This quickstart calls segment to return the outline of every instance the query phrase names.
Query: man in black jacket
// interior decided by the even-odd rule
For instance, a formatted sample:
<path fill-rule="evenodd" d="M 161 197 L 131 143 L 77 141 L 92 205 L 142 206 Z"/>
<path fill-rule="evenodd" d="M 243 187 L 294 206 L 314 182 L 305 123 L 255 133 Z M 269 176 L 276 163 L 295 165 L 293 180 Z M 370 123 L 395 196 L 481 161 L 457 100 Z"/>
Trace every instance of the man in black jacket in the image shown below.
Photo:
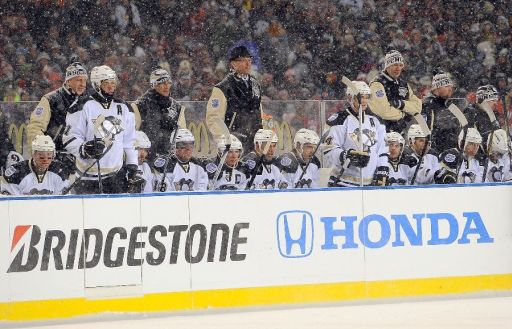
<path fill-rule="evenodd" d="M 150 147 L 148 162 L 151 163 L 154 158 L 166 156 L 171 148 L 170 141 L 172 133 L 177 127 L 186 128 L 184 107 L 170 96 L 171 82 L 170 74 L 165 69 L 157 68 L 150 75 L 150 88 L 141 97 L 131 104 L 136 116 L 140 116 L 140 125 L 136 124 L 137 128 L 145 132 L 151 142 L 151 149 Z"/>
<path fill-rule="evenodd" d="M 427 123 L 431 131 L 431 147 L 439 153 L 451 148 L 456 148 L 458 144 L 458 135 L 461 129 L 461 125 L 457 119 L 448 109 L 449 104 L 448 99 L 452 96 L 453 90 L 453 81 L 447 73 L 441 71 L 436 73 L 432 80 L 432 84 L 431 93 L 424 97 L 422 102 L 423 112 L 427 117 Z"/>
<path fill-rule="evenodd" d="M 499 99 L 498 93 L 495 87 L 491 85 L 485 85 L 478 88 L 476 94 L 477 104 L 470 104 L 464 111 L 464 115 L 467 117 L 469 126 L 476 128 L 481 135 L 483 140 L 482 145 L 487 145 L 487 140 L 492 131 L 494 131 L 501 128 L 495 117 L 494 111 Z M 490 116 L 484 109 L 485 107 L 489 108 Z"/>
<path fill-rule="evenodd" d="M 11 165 L 24 160 L 21 154 L 17 153 L 14 148 L 8 135 L 8 129 L 7 120 L 5 115 L 0 108 L 0 173 L 5 169 Z"/>
<path fill-rule="evenodd" d="M 252 57 L 248 50 L 245 46 L 239 46 L 232 49 L 229 57 L 231 70 L 225 78 L 213 88 L 212 92 L 207 105 L 206 123 L 208 128 L 216 140 L 220 140 L 223 129 L 218 126 L 219 119 L 223 121 L 231 132 L 242 142 L 244 148 L 244 152 L 250 152 L 254 146 L 252 143 L 257 130 L 262 128 L 261 109 L 261 89 L 257 80 L 250 75 L 252 61 Z"/>

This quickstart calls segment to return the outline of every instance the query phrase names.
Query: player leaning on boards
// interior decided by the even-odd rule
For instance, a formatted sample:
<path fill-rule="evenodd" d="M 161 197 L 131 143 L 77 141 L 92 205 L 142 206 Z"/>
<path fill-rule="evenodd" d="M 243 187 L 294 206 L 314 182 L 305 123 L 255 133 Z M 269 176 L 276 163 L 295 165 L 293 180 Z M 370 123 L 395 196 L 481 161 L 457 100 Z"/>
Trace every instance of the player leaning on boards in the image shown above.
<path fill-rule="evenodd" d="M 343 186 L 366 186 L 371 184 L 377 168 L 386 166 L 386 159 L 379 156 L 387 152 L 384 140 L 385 134 L 385 128 L 375 116 L 366 113 L 371 95 L 371 90 L 365 82 L 359 81 L 353 81 L 354 90 L 348 86 L 347 91 L 348 106 L 343 110 L 334 114 L 327 120 L 327 124 L 331 127 L 326 142 L 327 146 L 324 151 L 324 158 L 326 166 L 334 169 L 328 183 L 330 187 Z M 385 169 L 381 168 L 384 176 Z"/>
<path fill-rule="evenodd" d="M 389 174 L 385 185 L 410 185 L 413 176 L 418 162 L 418 160 L 412 155 L 408 151 L 404 152 L 405 146 L 405 140 L 398 132 L 391 132 L 386 134 L 385 141 L 388 148 L 388 152 L 385 156 L 389 159 L 387 163 Z M 374 177 L 374 185 L 384 185 L 381 183 L 382 179 L 377 172 Z"/>
<path fill-rule="evenodd" d="M 37 135 L 33 138 L 31 147 L 32 151 L 32 158 L 15 164 L 6 170 L 3 178 L 5 183 L 0 185 L 2 194 L 15 196 L 24 195 L 56 195 L 61 194 L 62 190 L 67 186 L 67 181 L 60 163 L 53 161 L 55 154 L 55 145 L 50 136 Z"/>
<path fill-rule="evenodd" d="M 164 69 L 158 68 L 151 72 L 150 77 L 150 88 L 139 98 L 135 102 L 131 104 L 135 114 L 136 120 L 136 128 L 139 129 L 137 121 L 140 121 L 140 130 L 144 131 L 151 142 L 151 147 L 148 158 L 150 163 L 156 158 L 160 156 L 165 156 L 170 148 L 170 136 L 177 127 L 186 128 L 185 115 L 185 108 L 178 102 L 170 96 L 172 80 L 170 74 Z"/>
<path fill-rule="evenodd" d="M 76 157 L 77 182 L 74 188 L 75 194 L 116 193 L 125 193 L 124 184 L 139 184 L 144 180 L 138 175 L 137 160 L 137 152 L 134 147 L 136 139 L 134 114 L 124 101 L 113 97 L 118 84 L 117 74 L 109 67 L 104 65 L 95 67 L 91 70 L 91 81 L 94 91 L 87 102 L 82 107 L 69 112 L 66 118 L 67 127 L 63 139 L 66 149 Z M 123 171 L 123 157 L 125 157 L 125 166 Z"/>
<path fill-rule="evenodd" d="M 253 150 L 253 141 L 256 131 L 262 127 L 261 108 L 261 89 L 257 79 L 250 75 L 252 63 L 252 56 L 245 46 L 239 46 L 232 49 L 229 56 L 230 66 L 230 71 L 226 77 L 213 88 L 212 92 L 207 104 L 206 123 L 215 140 L 219 140 L 223 134 L 224 130 L 218 125 L 219 119 L 224 122 L 230 132 L 238 138 L 242 143 L 244 150 L 249 151 Z"/>
<path fill-rule="evenodd" d="M 218 154 L 217 158 L 205 162 L 205 170 L 207 171 L 210 182 L 210 190 L 244 190 L 246 186 L 249 173 L 249 171 L 246 165 L 240 161 L 243 153 L 243 148 L 241 143 L 236 136 L 230 134 L 230 138 L 229 142 L 226 138 L 222 138 L 217 142 Z M 224 164 L 216 176 L 220 163 L 227 144 L 230 145 Z"/>
<path fill-rule="evenodd" d="M 384 65 L 384 70 L 370 83 L 370 87 L 372 94 L 369 105 L 373 113 L 382 120 L 382 122 L 386 127 L 386 132 L 395 131 L 401 133 L 405 131 L 407 124 L 415 114 L 422 112 L 422 105 L 421 101 L 413 92 L 409 85 L 401 76 L 405 65 L 404 60 L 400 52 L 393 50 L 385 54 Z"/>
<path fill-rule="evenodd" d="M 319 169 L 321 166 L 319 159 L 314 154 L 320 141 L 319 137 L 314 131 L 303 128 L 296 132 L 293 142 L 293 148 L 292 152 L 287 152 L 278 157 L 276 163 L 281 170 L 285 179 L 289 182 L 290 186 L 289 188 L 319 188 Z"/>
<path fill-rule="evenodd" d="M 208 183 L 208 176 L 201 163 L 193 155 L 195 143 L 194 135 L 187 129 L 180 128 L 175 131 L 176 137 L 171 136 L 171 139 L 175 141 L 170 158 L 166 156 L 156 158 L 154 162 L 156 185 L 153 190 L 162 192 L 171 191 L 206 191 Z"/>
<path fill-rule="evenodd" d="M 32 113 L 27 128 L 28 145 L 31 145 L 33 139 L 38 135 L 46 134 L 52 138 L 56 147 L 56 157 L 54 161 L 62 163 L 63 168 L 67 170 L 65 174 L 69 175 L 73 173 L 75 169 L 75 160 L 73 156 L 67 152 L 63 143 L 62 139 L 66 126 L 66 116 L 68 112 L 76 111 L 88 100 L 89 94 L 86 87 L 88 78 L 87 71 L 83 65 L 79 62 L 75 62 L 66 67 L 65 80 L 61 87 L 43 96 Z"/>
<path fill-rule="evenodd" d="M 151 148 L 151 142 L 147 136 L 143 131 L 136 131 L 136 139 L 135 148 L 138 153 L 138 167 L 139 173 L 144 179 L 144 184 L 137 186 L 139 188 L 132 190 L 128 190 L 131 187 L 136 188 L 132 185 L 127 188 L 129 193 L 147 193 L 152 192 L 156 182 L 155 176 L 147 161 L 148 156 Z"/>

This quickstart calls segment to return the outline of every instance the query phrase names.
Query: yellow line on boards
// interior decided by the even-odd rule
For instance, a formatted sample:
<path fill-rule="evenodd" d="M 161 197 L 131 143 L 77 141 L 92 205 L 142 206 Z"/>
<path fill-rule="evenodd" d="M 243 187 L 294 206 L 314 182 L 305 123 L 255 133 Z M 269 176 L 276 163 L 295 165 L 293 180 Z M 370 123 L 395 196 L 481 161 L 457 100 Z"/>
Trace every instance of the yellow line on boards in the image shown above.
<path fill-rule="evenodd" d="M 62 318 L 106 312 L 151 312 L 196 310 L 211 307 L 236 307 L 281 304 L 343 301 L 367 299 L 471 293 L 482 291 L 512 290 L 512 274 L 418 279 L 379 281 L 334 283 L 301 285 L 245 288 L 210 290 L 191 292 L 179 292 L 147 294 L 141 297 L 110 299 L 97 299 L 93 300 L 84 298 L 0 303 L 0 320 L 21 321 Z"/>

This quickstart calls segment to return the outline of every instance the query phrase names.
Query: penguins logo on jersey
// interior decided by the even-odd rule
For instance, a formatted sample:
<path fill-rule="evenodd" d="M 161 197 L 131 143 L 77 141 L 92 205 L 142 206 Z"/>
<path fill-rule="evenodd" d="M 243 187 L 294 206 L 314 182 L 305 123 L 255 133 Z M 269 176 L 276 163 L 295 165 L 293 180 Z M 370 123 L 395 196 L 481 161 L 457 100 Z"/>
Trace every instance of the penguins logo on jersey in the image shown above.
<path fill-rule="evenodd" d="M 376 139 L 376 135 L 374 131 L 364 128 L 361 135 L 362 141 L 363 149 L 367 150 L 371 149 L 371 147 L 377 143 Z M 357 128 L 354 132 L 349 134 L 350 138 L 355 142 L 353 143 L 359 144 L 359 128 Z"/>
<path fill-rule="evenodd" d="M 406 97 L 408 92 L 408 88 L 404 87 L 399 87 L 399 88 L 398 92 L 400 96 L 404 98 Z"/>

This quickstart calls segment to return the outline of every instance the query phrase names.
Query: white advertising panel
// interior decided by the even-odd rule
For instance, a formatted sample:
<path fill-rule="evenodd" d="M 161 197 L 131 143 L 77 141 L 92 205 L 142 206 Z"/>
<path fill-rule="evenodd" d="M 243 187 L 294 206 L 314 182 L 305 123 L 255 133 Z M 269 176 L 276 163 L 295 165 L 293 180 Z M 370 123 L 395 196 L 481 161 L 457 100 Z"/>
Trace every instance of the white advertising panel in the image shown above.
<path fill-rule="evenodd" d="M 134 197 L 117 197 L 113 198 L 87 198 L 83 199 L 84 209 L 84 216 L 85 264 L 85 288 L 142 285 L 142 248 L 146 233 L 141 227 L 141 219 L 140 198 Z"/>
<path fill-rule="evenodd" d="M 79 264 L 81 245 L 80 233 L 82 226 L 82 199 L 64 199 L 42 198 L 38 199 L 16 200 L 8 201 L 9 209 L 8 217 L 10 225 L 8 229 L 9 235 L 7 239 L 9 245 L 7 250 L 9 251 L 8 264 L 2 267 L 2 271 L 7 274 L 9 282 L 9 295 L 12 300 L 33 300 L 80 297 L 84 294 L 83 278 L 84 274 Z"/>
<path fill-rule="evenodd" d="M 187 234 L 189 230 L 189 218 L 188 195 L 178 195 L 168 196 L 141 197 L 141 222 L 146 231 L 146 237 L 143 252 L 144 263 L 143 268 L 144 292 L 148 293 L 190 290 L 190 263 L 185 259 L 187 244 Z"/>
<path fill-rule="evenodd" d="M 5 302 L 8 300 L 9 290 L 9 278 L 5 270 L 8 268 L 8 261 L 10 250 L 10 241 L 9 236 L 10 232 L 8 210 L 8 203 L 5 199 L 3 202 L 0 198 L 0 222 L 2 226 L 0 229 L 0 302 Z"/>
<path fill-rule="evenodd" d="M 208 255 L 215 253 L 213 261 L 203 261 L 195 263 L 192 267 L 192 281 L 194 290 L 210 289 L 303 284 L 326 282 L 360 281 L 364 279 L 364 253 L 362 248 L 345 252 L 338 247 L 344 243 L 331 230 L 326 231 L 324 227 L 341 226 L 335 233 L 342 234 L 344 224 L 341 220 L 341 215 L 354 216 L 362 216 L 361 191 L 340 191 L 270 193 L 252 193 L 203 196 L 197 195 L 190 198 L 191 224 L 202 223 L 225 225 L 228 238 L 225 250 L 219 249 L 222 233 L 218 233 L 214 251 L 210 242 L 215 241 L 208 231 L 208 238 L 205 243 Z M 199 233 L 194 239 L 193 255 L 199 239 Z M 326 237 L 325 232 L 332 234 Z"/>

